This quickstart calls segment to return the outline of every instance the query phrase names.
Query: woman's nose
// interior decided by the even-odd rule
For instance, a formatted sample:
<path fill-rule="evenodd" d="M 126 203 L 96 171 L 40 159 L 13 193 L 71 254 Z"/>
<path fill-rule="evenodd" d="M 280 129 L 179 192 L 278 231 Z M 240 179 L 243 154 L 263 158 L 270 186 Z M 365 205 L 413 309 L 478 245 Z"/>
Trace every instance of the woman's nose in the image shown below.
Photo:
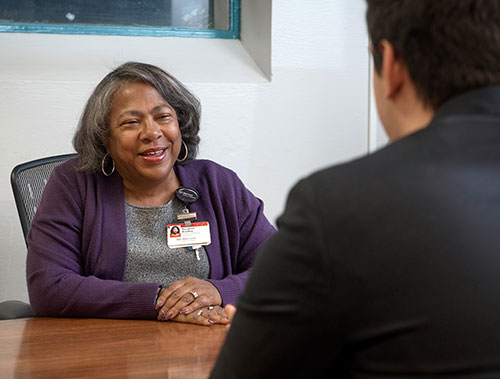
<path fill-rule="evenodd" d="M 153 140 L 161 137 L 162 132 L 161 131 L 161 126 L 152 119 L 148 119 L 144 121 L 141 136 L 144 139 Z"/>

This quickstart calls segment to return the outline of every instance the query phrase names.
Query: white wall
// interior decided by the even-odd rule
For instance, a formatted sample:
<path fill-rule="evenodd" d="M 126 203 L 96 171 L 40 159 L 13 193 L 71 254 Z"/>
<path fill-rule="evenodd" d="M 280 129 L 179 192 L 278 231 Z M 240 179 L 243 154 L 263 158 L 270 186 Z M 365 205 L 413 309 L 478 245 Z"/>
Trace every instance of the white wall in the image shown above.
<path fill-rule="evenodd" d="M 49 155 L 72 152 L 71 138 L 84 102 L 95 85 L 113 67 L 127 60 L 138 60 L 160 65 L 184 81 L 200 98 L 203 106 L 200 157 L 212 159 L 235 170 L 254 193 L 265 201 L 267 215 L 273 222 L 282 211 L 288 190 L 300 178 L 317 169 L 367 153 L 369 148 L 370 96 L 368 42 L 364 20 L 364 0 L 275 0 L 272 5 L 272 80 L 262 73 L 238 41 L 166 38 L 0 34 L 0 108 L 2 135 L 0 143 L 3 155 L 0 165 L 0 301 L 15 298 L 26 301 L 25 266 L 26 250 L 9 182 L 10 171 L 18 163 Z"/>

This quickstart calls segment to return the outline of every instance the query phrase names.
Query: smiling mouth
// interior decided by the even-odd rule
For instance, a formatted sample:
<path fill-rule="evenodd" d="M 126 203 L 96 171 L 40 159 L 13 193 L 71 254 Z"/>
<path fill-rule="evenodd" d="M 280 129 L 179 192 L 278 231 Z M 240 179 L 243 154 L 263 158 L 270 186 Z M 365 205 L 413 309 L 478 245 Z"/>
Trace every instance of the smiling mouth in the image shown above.
<path fill-rule="evenodd" d="M 148 151 L 138 154 L 142 156 L 149 157 L 160 156 L 162 154 L 166 151 L 166 147 L 165 149 L 161 149 L 152 151 Z"/>

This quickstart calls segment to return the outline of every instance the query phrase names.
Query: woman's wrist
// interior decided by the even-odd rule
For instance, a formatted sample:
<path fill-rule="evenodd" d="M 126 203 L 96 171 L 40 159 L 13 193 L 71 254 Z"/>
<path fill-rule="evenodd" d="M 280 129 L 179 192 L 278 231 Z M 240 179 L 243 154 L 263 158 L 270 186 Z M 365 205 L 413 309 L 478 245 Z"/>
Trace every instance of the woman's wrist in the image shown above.
<path fill-rule="evenodd" d="M 156 296 L 155 295 L 154 306 L 156 306 L 157 301 L 162 289 L 163 289 L 163 286 L 161 285 L 159 285 Z"/>

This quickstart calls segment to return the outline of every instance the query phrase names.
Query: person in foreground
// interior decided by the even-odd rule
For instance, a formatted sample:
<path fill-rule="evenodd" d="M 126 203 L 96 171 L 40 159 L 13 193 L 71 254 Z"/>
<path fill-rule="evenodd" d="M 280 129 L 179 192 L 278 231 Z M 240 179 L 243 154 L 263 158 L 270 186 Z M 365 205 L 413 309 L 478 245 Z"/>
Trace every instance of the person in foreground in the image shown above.
<path fill-rule="evenodd" d="M 500 2 L 489 0 L 368 0 L 367 20 L 374 62 L 374 88 L 379 115 L 392 143 L 374 154 L 315 173 L 297 184 L 290 193 L 285 212 L 278 221 L 278 233 L 271 238 L 259 254 L 245 289 L 238 301 L 236 313 L 211 378 L 313 378 L 317 377 L 396 378 L 446 377 L 453 378 L 500 378 Z"/>
<path fill-rule="evenodd" d="M 130 61 L 110 72 L 97 86 L 88 100 L 72 142 L 79 156 L 55 168 L 46 188 L 28 236 L 27 277 L 30 302 L 35 315 L 172 320 L 202 324 L 229 323 L 227 315 L 222 307 L 234 303 L 242 290 L 259 247 L 275 230 L 263 214 L 263 203 L 248 191 L 234 172 L 208 160 L 195 160 L 199 140 L 200 105 L 198 100 L 176 79 L 158 67 Z"/>

